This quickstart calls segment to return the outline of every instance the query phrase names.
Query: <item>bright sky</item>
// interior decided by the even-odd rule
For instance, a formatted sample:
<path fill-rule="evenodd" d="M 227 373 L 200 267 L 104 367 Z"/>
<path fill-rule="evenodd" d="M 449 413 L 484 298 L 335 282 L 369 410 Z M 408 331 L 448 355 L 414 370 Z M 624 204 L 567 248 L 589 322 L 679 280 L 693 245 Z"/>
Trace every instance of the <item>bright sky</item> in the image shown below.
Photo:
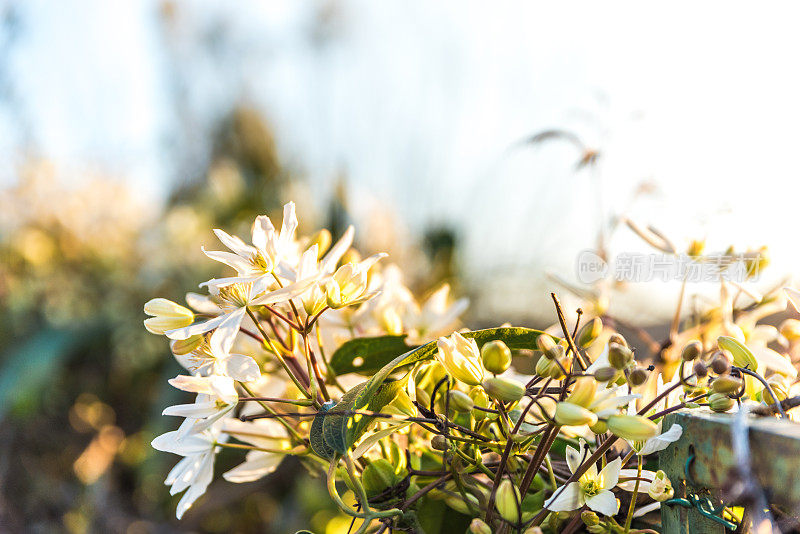
<path fill-rule="evenodd" d="M 13 159 L 25 140 L 66 164 L 101 166 L 128 177 L 145 194 L 159 199 L 181 168 L 173 156 L 192 152 L 181 117 L 192 116 L 191 130 L 203 131 L 238 96 L 257 103 L 275 126 L 281 152 L 307 170 L 312 184 L 325 193 L 338 170 L 346 169 L 355 201 L 379 202 L 399 212 L 416 229 L 435 222 L 453 222 L 463 233 L 468 276 L 524 265 L 558 270 L 571 279 L 575 255 L 595 242 L 598 193 L 588 172 L 573 172 L 576 154 L 569 144 L 556 142 L 534 148 L 510 149 L 522 137 L 549 127 L 570 128 L 603 152 L 601 168 L 606 215 L 626 213 L 662 229 L 681 245 L 690 237 L 708 237 L 712 249 L 770 244 L 779 271 L 798 270 L 800 255 L 794 241 L 794 212 L 799 186 L 800 73 L 796 67 L 800 36 L 796 29 L 800 6 L 793 2 L 750 3 L 726 2 L 672 2 L 669 6 L 638 2 L 394 2 L 245 2 L 235 7 L 210 1 L 176 2 L 177 31 L 171 41 L 163 36 L 157 2 L 53 2 L 19 1 L 19 37 L 2 67 L 12 86 L 13 107 L 0 109 L 0 153 Z M 632 201 L 634 189 L 645 179 L 658 185 L 655 194 Z M 333 14 L 326 38 L 314 31 L 322 13 Z M 613 242 L 616 251 L 645 250 L 631 238 Z M 174 68 L 187 80 L 176 106 Z M 200 41 L 219 43 L 198 53 Z"/>

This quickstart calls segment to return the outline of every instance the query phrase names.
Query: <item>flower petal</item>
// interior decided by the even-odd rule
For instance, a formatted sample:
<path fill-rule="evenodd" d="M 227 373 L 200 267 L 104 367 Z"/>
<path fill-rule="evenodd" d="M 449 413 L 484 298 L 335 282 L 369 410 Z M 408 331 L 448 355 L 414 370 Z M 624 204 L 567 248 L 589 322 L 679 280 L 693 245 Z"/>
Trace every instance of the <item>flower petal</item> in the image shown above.
<path fill-rule="evenodd" d="M 615 515 L 618 511 L 618 503 L 613 493 L 608 490 L 603 490 L 593 496 L 586 498 L 586 505 L 591 509 L 603 515 L 611 517 Z"/>
<path fill-rule="evenodd" d="M 246 461 L 223 474 L 223 478 L 232 483 L 241 483 L 253 481 L 261 478 L 274 471 L 283 459 L 284 455 L 280 454 L 260 451 L 253 451 L 248 453 Z"/>
<path fill-rule="evenodd" d="M 642 456 L 654 453 L 665 449 L 672 443 L 678 440 L 682 435 L 682 428 L 677 424 L 673 424 L 668 431 L 647 440 L 639 453 Z"/>
<path fill-rule="evenodd" d="M 218 327 L 225 319 L 227 315 L 221 315 L 207 321 L 201 322 L 185 327 L 173 330 L 166 331 L 165 334 L 169 339 L 180 340 L 185 340 L 192 336 L 210 331 Z"/>
<path fill-rule="evenodd" d="M 621 459 L 618 457 L 612 461 L 607 463 L 607 465 L 602 469 L 598 475 L 598 478 L 602 480 L 602 489 L 609 490 L 616 486 L 619 479 L 619 475 L 622 465 Z"/>
<path fill-rule="evenodd" d="M 246 312 L 246 308 L 242 307 L 228 314 L 223 322 L 222 321 L 211 336 L 209 343 L 212 353 L 217 357 L 224 357 L 224 355 L 228 355 L 233 345 Z"/>
<path fill-rule="evenodd" d="M 557 512 L 574 510 L 580 508 L 585 502 L 578 483 L 572 482 L 565 486 L 558 488 L 551 498 L 546 501 L 544 505 L 547 509 Z"/>
<path fill-rule="evenodd" d="M 252 357 L 238 354 L 231 354 L 221 362 L 221 372 L 237 381 L 244 382 L 249 382 L 257 380 L 261 375 L 260 369 L 257 363 Z"/>

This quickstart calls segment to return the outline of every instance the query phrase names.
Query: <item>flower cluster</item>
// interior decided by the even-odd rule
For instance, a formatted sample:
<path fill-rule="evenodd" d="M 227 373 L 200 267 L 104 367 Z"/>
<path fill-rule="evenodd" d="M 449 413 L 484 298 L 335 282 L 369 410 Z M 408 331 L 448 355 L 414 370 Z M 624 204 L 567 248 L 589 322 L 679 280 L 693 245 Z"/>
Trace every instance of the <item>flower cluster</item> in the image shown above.
<path fill-rule="evenodd" d="M 147 330 L 168 337 L 173 354 L 188 372 L 169 381 L 174 387 L 196 395 L 194 402 L 165 408 L 164 415 L 183 417 L 180 427 L 153 440 L 154 448 L 184 457 L 166 478 L 173 494 L 185 491 L 176 511 L 179 518 L 212 482 L 214 457 L 225 446 L 243 451 L 244 462 L 222 475 L 228 482 L 250 482 L 271 473 L 287 454 L 299 457 L 308 469 L 326 475 L 330 497 L 358 523 L 358 532 L 389 530 L 422 531 L 425 518 L 415 512 L 424 501 L 448 507 L 472 519 L 472 533 L 559 531 L 582 520 L 591 532 L 631 532 L 632 521 L 672 497 L 674 490 L 666 473 L 644 470 L 644 457 L 661 451 L 682 437 L 680 425 L 664 425 L 664 416 L 679 409 L 707 407 L 716 412 L 726 412 L 747 401 L 781 411 L 797 373 L 789 358 L 758 341 L 755 315 L 740 314 L 721 328 L 716 318 L 674 330 L 657 366 L 644 367 L 634 356 L 635 348 L 597 311 L 597 315 L 569 326 L 556 296 L 552 295 L 560 323 L 544 332 L 509 326 L 472 331 L 458 328 L 466 301 L 451 301 L 446 284 L 420 302 L 403 283 L 400 271 L 377 254 L 363 259 L 352 247 L 352 227 L 335 244 L 327 230 L 301 238 L 293 204 L 286 204 L 280 232 L 264 215 L 255 220 L 249 244 L 218 229 L 214 232 L 228 251 L 203 251 L 235 272 L 200 284 L 208 294 L 188 293 L 185 306 L 158 297 L 145 305 Z M 781 336 L 797 342 L 800 330 L 789 323 Z M 340 482 L 353 492 L 354 504 L 345 501 Z"/>

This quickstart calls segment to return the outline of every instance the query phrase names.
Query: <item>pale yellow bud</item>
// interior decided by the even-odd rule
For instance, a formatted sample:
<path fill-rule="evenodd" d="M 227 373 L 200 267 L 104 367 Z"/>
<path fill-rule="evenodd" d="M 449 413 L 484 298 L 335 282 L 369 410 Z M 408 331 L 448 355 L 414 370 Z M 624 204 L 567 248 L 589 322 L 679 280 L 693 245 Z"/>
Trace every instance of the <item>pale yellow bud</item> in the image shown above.
<path fill-rule="evenodd" d="M 716 393 L 730 394 L 739 391 L 743 384 L 742 380 L 729 376 L 718 376 L 711 384 L 711 389 Z"/>
<path fill-rule="evenodd" d="M 340 266 L 326 285 L 326 297 L 328 306 L 334 309 L 337 309 L 353 303 L 359 299 L 364 293 L 367 287 L 367 272 L 356 264 L 352 263 L 348 263 Z"/>
<path fill-rule="evenodd" d="M 520 522 L 520 506 L 521 500 L 519 491 L 508 479 L 504 479 L 497 488 L 495 506 L 501 517 L 512 524 L 516 524 Z"/>
<path fill-rule="evenodd" d="M 466 384 L 474 386 L 481 384 L 484 374 L 483 365 L 476 342 L 472 339 L 467 339 L 456 331 L 449 338 L 441 337 L 437 340 L 438 350 L 436 354 L 437 359 L 451 377 Z"/>
<path fill-rule="evenodd" d="M 598 338 L 602 331 L 603 327 L 602 320 L 598 317 L 596 317 L 584 325 L 580 330 L 575 341 L 579 347 L 584 349 L 589 347 Z"/>
<path fill-rule="evenodd" d="M 474 407 L 474 402 L 470 396 L 461 391 L 455 390 L 451 390 L 449 393 L 449 407 L 459 412 L 470 412 Z"/>
<path fill-rule="evenodd" d="M 553 347 L 556 346 L 556 341 L 553 340 L 553 338 L 546 334 L 537 336 L 536 343 L 538 347 L 542 352 L 546 352 Z"/>
<path fill-rule="evenodd" d="M 514 402 L 520 400 L 524 395 L 526 390 L 522 384 L 502 377 L 489 377 L 483 381 L 482 385 L 488 395 L 493 398 L 502 402 Z"/>
<path fill-rule="evenodd" d="M 577 378 L 573 385 L 572 391 L 566 400 L 572 403 L 587 408 L 594 400 L 597 389 L 597 382 L 594 377 L 589 376 Z"/>
<path fill-rule="evenodd" d="M 757 361 L 751 351 L 743 343 L 738 340 L 728 336 L 721 336 L 716 340 L 720 348 L 729 351 L 733 359 L 734 366 L 745 367 L 755 371 L 757 369 L 758 365 Z"/>
<path fill-rule="evenodd" d="M 173 330 L 191 325 L 194 321 L 194 314 L 190 309 L 163 298 L 156 298 L 147 302 L 144 306 L 144 312 L 152 317 L 144 320 L 144 326 L 150 332 L 158 335 L 162 335 L 167 331 Z"/>
<path fill-rule="evenodd" d="M 313 316 L 322 311 L 326 304 L 326 295 L 319 283 L 314 283 L 303 295 L 301 299 L 304 310 L 309 316 Z"/>
<path fill-rule="evenodd" d="M 707 400 L 712 411 L 719 413 L 723 413 L 728 411 L 733 407 L 735 403 L 733 399 L 722 393 L 714 393 L 709 395 Z"/>
<path fill-rule="evenodd" d="M 598 419 L 596 414 L 587 409 L 582 406 L 577 405 L 570 402 L 559 402 L 556 407 L 555 416 L 555 421 L 560 425 L 572 426 L 589 425 L 594 425 Z"/>
<path fill-rule="evenodd" d="M 603 434 L 607 432 L 608 428 L 606 422 L 602 420 L 598 420 L 594 425 L 590 425 L 590 430 L 595 434 Z"/>
<path fill-rule="evenodd" d="M 474 518 L 470 524 L 469 529 L 470 534 L 492 534 L 492 530 L 489 526 L 479 518 Z"/>
<path fill-rule="evenodd" d="M 490 408 L 491 401 L 485 391 L 481 388 L 474 388 L 469 395 L 473 403 L 474 407 L 485 408 Z M 491 412 L 485 412 L 487 411 L 473 408 L 472 414 L 476 421 L 480 421 L 493 415 Z"/>
<path fill-rule="evenodd" d="M 481 355 L 484 366 L 488 371 L 497 374 L 502 373 L 510 367 L 512 357 L 511 352 L 507 345 L 503 341 L 496 340 L 485 343 L 481 349 Z"/>
<path fill-rule="evenodd" d="M 608 352 L 608 359 L 611 366 L 618 370 L 624 370 L 633 360 L 633 355 L 631 350 L 626 346 L 615 343 L 609 343 Z"/>
<path fill-rule="evenodd" d="M 171 351 L 176 355 L 185 355 L 190 353 L 197 349 L 203 342 L 203 336 L 199 334 L 198 335 L 194 335 L 184 340 L 171 340 L 170 345 Z"/>
<path fill-rule="evenodd" d="M 782 322 L 780 326 L 780 332 L 785 338 L 791 342 L 795 341 L 800 340 L 800 320 L 790 318 Z"/>
<path fill-rule="evenodd" d="M 617 436 L 630 441 L 645 441 L 655 436 L 658 432 L 658 426 L 652 421 L 644 416 L 636 415 L 610 415 L 606 421 L 609 431 Z"/>

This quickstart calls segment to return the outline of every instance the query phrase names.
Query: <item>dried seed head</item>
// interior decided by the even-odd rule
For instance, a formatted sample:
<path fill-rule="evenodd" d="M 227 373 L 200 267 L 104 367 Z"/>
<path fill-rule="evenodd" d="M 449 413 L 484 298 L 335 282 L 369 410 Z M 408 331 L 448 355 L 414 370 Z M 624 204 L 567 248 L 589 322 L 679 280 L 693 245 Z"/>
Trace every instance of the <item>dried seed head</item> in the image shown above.
<path fill-rule="evenodd" d="M 694 374 L 699 378 L 705 378 L 708 374 L 708 370 L 706 366 L 703 362 L 698 360 L 694 363 L 693 370 Z"/>
<path fill-rule="evenodd" d="M 438 434 L 431 438 L 431 447 L 436 450 L 444 451 L 448 449 L 447 439 L 443 436 Z"/>
<path fill-rule="evenodd" d="M 613 367 L 608 366 L 599 368 L 594 374 L 595 379 L 599 382 L 608 382 L 612 381 L 619 375 L 619 371 Z"/>
<path fill-rule="evenodd" d="M 628 381 L 631 386 L 635 387 L 640 386 L 646 382 L 648 377 L 648 373 L 645 369 L 641 367 L 637 367 L 630 372 L 628 376 Z"/>
<path fill-rule="evenodd" d="M 624 370 L 633 360 L 633 354 L 628 347 L 617 343 L 609 343 L 608 352 L 608 360 L 611 365 L 618 370 Z"/>
<path fill-rule="evenodd" d="M 716 352 L 711 362 L 711 368 L 717 375 L 725 375 L 729 373 L 731 369 L 732 356 L 729 351 L 723 350 Z"/>
<path fill-rule="evenodd" d="M 702 354 L 703 349 L 702 342 L 694 340 L 686 344 L 682 350 L 681 357 L 684 361 L 689 362 L 693 361 Z"/>

